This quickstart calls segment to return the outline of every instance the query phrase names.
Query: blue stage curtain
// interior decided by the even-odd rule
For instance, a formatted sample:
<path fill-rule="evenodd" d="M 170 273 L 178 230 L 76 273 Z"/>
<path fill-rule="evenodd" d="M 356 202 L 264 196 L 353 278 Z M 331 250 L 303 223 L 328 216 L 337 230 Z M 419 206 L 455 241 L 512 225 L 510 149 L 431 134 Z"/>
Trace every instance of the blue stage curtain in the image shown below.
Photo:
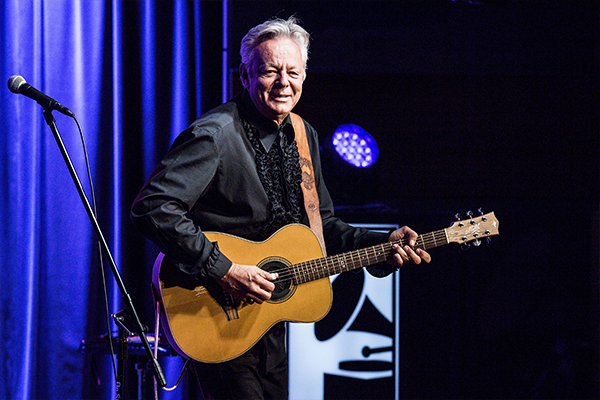
<path fill-rule="evenodd" d="M 89 155 L 96 192 L 100 224 L 136 306 L 145 323 L 151 324 L 152 304 L 149 282 L 155 249 L 136 234 L 129 222 L 129 208 L 133 199 L 154 166 L 167 150 L 174 136 L 192 122 L 200 110 L 200 1 L 1 0 L 0 23 L 0 76 L 22 75 L 28 83 L 72 109 L 81 124 Z M 0 207 L 2 211 L 0 273 L 0 399 L 77 399 L 97 396 L 95 376 L 80 349 L 81 340 L 94 338 L 106 331 L 98 249 L 95 235 L 50 129 L 43 118 L 42 108 L 33 100 L 11 93 L 6 86 L 1 92 L 0 144 L 1 186 Z M 89 197 L 90 193 L 80 138 L 73 120 L 54 111 L 58 128 Z M 107 268 L 110 313 L 120 311 L 121 296 Z M 110 371 L 101 396 L 114 397 Z"/>

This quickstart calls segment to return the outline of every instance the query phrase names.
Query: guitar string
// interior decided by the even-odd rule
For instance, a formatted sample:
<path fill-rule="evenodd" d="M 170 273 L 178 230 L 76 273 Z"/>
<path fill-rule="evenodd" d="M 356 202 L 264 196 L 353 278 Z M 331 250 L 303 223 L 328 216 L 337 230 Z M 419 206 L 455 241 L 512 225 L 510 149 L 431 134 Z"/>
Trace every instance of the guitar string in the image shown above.
<path fill-rule="evenodd" d="M 298 284 L 321 278 L 385 261 L 391 258 L 391 249 L 393 245 L 397 243 L 404 247 L 405 240 L 401 239 L 393 242 L 387 242 L 364 249 L 356 250 L 315 260 L 311 260 L 273 270 L 269 272 L 278 273 L 278 277 L 274 282 L 294 279 L 294 274 L 300 282 L 294 282 Z M 414 249 L 421 248 L 426 249 L 438 246 L 445 243 L 445 229 L 420 235 L 417 239 Z M 344 265 L 350 267 L 337 267 L 338 272 L 330 273 L 327 264 L 336 265 Z M 366 252 L 367 264 L 364 259 L 354 260 L 354 255 L 358 255 L 362 252 Z M 378 247 L 382 247 L 383 252 L 369 256 L 368 252 L 373 250 Z M 327 268 L 320 268 L 324 263 Z M 301 279 L 307 277 L 308 274 L 310 279 Z M 438 240 L 435 239 L 437 234 Z M 337 258 L 337 262 L 333 261 Z M 326 272 L 323 276 L 322 272 Z"/>
<path fill-rule="evenodd" d="M 304 262 L 277 270 L 280 275 L 278 279 L 283 280 L 288 279 L 295 274 L 297 274 L 301 283 L 343 272 L 385 261 L 390 258 L 390 254 L 386 249 L 386 255 L 383 259 L 380 254 L 373 259 L 367 255 L 368 263 L 364 264 L 363 260 L 354 261 L 354 254 L 360 254 L 360 251 L 367 252 L 373 248 L 357 250 L 335 256 L 314 260 Z M 421 248 L 426 249 L 436 247 L 443 244 L 447 244 L 448 242 L 445 229 L 444 230 L 423 234 L 418 237 L 414 248 Z M 345 265 L 350 265 L 350 268 L 344 267 L 338 267 L 337 271 L 333 273 L 329 273 L 327 268 L 323 269 L 319 269 L 311 268 L 311 264 L 317 267 L 323 264 L 327 264 L 331 261 L 335 267 L 336 264 Z M 394 242 L 388 242 L 379 246 L 391 248 L 394 243 L 398 243 L 404 246 L 404 240 Z M 332 262 L 332 260 L 337 257 L 338 263 Z M 311 275 L 309 279 L 305 279 L 307 274 Z M 321 274 L 326 271 L 328 273 Z M 339 260 L 342 259 L 341 264 Z"/>
<path fill-rule="evenodd" d="M 280 278 L 287 278 L 293 275 L 295 272 L 307 274 L 315 276 L 319 276 L 319 270 L 316 270 L 315 267 L 318 269 L 319 265 L 328 264 L 334 266 L 338 264 L 345 265 L 350 265 L 350 268 L 342 267 L 340 271 L 345 269 L 350 270 L 354 269 L 363 265 L 364 263 L 360 261 L 355 261 L 353 255 L 361 250 L 354 251 L 314 260 L 310 260 L 293 265 L 289 267 L 285 267 L 279 270 Z M 387 245 L 385 244 L 383 244 L 379 247 Z M 376 259 L 373 263 L 377 263 Z M 361 251 L 367 251 L 370 249 L 364 250 Z M 391 248 L 391 245 L 388 245 Z"/>
<path fill-rule="evenodd" d="M 400 244 L 403 248 L 405 245 L 405 239 L 401 239 L 393 242 L 387 242 L 366 248 L 339 254 L 314 260 L 310 260 L 276 269 L 269 271 L 278 274 L 278 278 L 274 282 L 291 279 L 296 280 L 296 284 L 303 283 L 333 275 L 339 273 L 375 264 L 390 259 L 392 254 L 391 249 L 394 244 Z M 414 249 L 420 248 L 425 250 L 449 243 L 447 229 L 440 230 L 422 234 L 417 237 Z M 376 247 L 381 247 L 383 252 L 369 256 L 369 251 L 374 251 Z M 337 267 L 336 272 L 330 273 L 330 267 Z M 364 252 L 366 257 L 366 264 L 364 257 L 360 257 L 360 252 Z M 357 255 L 358 260 L 354 260 L 354 255 Z M 481 237 L 490 236 L 486 235 Z"/>
<path fill-rule="evenodd" d="M 391 259 L 393 254 L 391 251 L 393 245 L 398 244 L 403 247 L 406 245 L 405 239 L 401 239 L 393 242 L 386 242 L 373 246 L 336 255 L 313 260 L 310 260 L 269 271 L 278 274 L 278 278 L 273 281 L 275 283 L 288 280 L 292 280 L 294 284 L 300 284 L 327 277 L 335 274 L 344 272 L 371 265 Z M 450 243 L 447 230 L 444 229 L 419 235 L 416 240 L 413 250 L 420 249 L 427 249 L 436 247 Z M 335 267 L 335 272 L 331 273 L 331 267 Z M 374 252 L 370 256 L 369 252 Z M 380 248 L 379 252 L 375 249 Z M 363 257 L 360 253 L 364 253 Z M 354 257 L 356 254 L 357 260 Z M 486 235 L 481 237 L 490 236 Z"/>

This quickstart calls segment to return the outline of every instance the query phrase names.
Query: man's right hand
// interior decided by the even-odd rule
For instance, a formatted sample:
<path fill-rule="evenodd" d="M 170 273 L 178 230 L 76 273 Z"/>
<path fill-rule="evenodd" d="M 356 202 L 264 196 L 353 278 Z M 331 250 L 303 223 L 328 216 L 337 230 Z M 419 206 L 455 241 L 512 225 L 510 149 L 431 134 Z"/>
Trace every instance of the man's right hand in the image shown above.
<path fill-rule="evenodd" d="M 237 300 L 244 301 L 248 303 L 256 303 L 260 304 L 269 299 L 270 299 L 272 291 L 276 288 L 272 281 L 279 277 L 277 273 L 272 274 L 261 269 L 255 266 L 237 264 L 233 263 L 226 275 L 218 283 Z"/>

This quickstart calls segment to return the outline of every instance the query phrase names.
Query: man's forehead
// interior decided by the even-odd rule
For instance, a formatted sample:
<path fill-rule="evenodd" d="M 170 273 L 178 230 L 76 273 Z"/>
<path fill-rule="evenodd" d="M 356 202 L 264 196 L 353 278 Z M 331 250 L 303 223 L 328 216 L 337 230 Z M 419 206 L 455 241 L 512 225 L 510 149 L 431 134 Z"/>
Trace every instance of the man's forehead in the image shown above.
<path fill-rule="evenodd" d="M 270 39 L 265 41 L 261 43 L 255 48 L 255 52 L 263 56 L 281 55 L 292 56 L 301 56 L 301 51 L 300 47 L 293 39 L 289 38 L 280 38 L 276 39 Z"/>
<path fill-rule="evenodd" d="M 300 68 L 303 62 L 301 53 L 299 48 L 287 47 L 281 47 L 275 48 L 271 46 L 258 46 L 255 50 L 255 62 L 257 66 L 279 66 L 283 64 L 292 65 L 298 64 Z"/>

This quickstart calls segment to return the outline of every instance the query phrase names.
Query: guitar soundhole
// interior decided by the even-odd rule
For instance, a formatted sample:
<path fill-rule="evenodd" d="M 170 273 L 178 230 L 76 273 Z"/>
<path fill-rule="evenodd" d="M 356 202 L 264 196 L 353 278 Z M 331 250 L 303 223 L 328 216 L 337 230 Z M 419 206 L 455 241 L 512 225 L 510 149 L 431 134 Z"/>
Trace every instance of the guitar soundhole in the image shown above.
<path fill-rule="evenodd" d="M 259 266 L 264 270 L 270 272 L 276 272 L 279 274 L 279 278 L 274 281 L 275 287 L 274 291 L 272 293 L 270 301 L 274 301 L 276 302 L 286 300 L 292 293 L 294 288 L 291 275 L 289 273 L 288 264 L 280 260 L 268 260 Z"/>

